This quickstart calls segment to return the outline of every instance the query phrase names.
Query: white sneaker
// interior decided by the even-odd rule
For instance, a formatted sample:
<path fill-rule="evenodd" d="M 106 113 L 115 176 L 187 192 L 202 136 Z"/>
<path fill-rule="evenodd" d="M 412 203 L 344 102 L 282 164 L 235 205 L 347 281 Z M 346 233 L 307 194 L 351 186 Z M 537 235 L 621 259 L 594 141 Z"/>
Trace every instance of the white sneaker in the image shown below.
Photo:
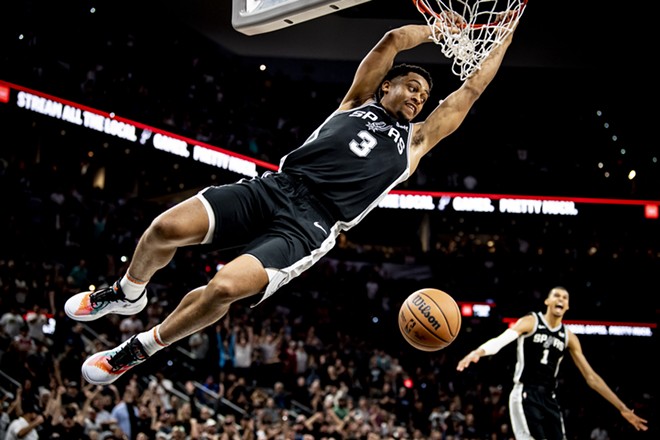
<path fill-rule="evenodd" d="M 126 315 L 133 315 L 138 313 L 144 309 L 148 303 L 145 289 L 137 299 L 131 300 L 127 299 L 117 281 L 112 286 L 97 290 L 78 293 L 67 300 L 64 307 L 65 313 L 71 318 L 78 321 L 92 321 L 111 313 Z"/>
<path fill-rule="evenodd" d="M 146 353 L 142 344 L 135 335 L 114 349 L 100 352 L 88 357 L 83 364 L 81 370 L 82 375 L 90 384 L 106 385 L 115 381 L 122 375 L 133 367 L 145 361 L 149 357 Z"/>

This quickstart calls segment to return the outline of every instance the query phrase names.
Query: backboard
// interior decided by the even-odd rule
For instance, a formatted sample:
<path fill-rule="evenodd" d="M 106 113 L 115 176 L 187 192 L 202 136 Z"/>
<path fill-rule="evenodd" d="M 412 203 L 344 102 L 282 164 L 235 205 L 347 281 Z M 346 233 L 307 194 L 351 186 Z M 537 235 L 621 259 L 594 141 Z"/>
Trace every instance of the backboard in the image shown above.
<path fill-rule="evenodd" d="M 371 0 L 232 0 L 232 25 L 235 30 L 247 35 L 255 35 L 270 32 L 329 14 L 366 2 Z"/>

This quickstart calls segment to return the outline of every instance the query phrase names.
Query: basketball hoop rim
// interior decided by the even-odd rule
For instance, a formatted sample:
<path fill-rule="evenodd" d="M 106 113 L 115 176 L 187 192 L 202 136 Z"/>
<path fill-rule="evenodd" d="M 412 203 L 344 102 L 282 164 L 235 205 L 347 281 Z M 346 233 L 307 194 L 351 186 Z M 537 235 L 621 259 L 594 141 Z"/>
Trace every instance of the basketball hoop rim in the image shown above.
<path fill-rule="evenodd" d="M 412 0 L 416 7 L 420 13 L 429 15 L 439 19 L 441 18 L 441 14 L 439 14 L 425 5 L 422 0 Z M 493 21 L 495 22 L 477 24 L 465 25 L 474 29 L 478 29 L 488 27 L 493 27 L 498 25 L 500 21 Z M 515 14 L 513 18 L 514 18 L 521 14 L 525 8 L 527 4 L 528 0 L 521 0 L 521 4 Z"/>

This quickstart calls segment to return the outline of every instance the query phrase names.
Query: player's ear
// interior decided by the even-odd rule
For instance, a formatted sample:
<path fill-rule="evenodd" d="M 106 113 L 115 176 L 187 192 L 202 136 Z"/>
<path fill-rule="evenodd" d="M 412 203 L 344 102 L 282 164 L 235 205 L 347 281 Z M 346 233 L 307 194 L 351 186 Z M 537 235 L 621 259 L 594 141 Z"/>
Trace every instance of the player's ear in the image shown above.
<path fill-rule="evenodd" d="M 385 80 L 381 85 L 381 96 L 383 96 L 388 93 L 391 87 L 391 81 L 389 80 Z"/>

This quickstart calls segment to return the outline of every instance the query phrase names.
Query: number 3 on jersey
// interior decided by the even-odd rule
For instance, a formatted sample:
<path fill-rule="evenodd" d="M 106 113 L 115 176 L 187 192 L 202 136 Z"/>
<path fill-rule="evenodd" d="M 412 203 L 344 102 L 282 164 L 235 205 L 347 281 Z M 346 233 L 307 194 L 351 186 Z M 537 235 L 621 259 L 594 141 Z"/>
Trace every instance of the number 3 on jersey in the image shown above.
<path fill-rule="evenodd" d="M 377 141 L 375 137 L 370 133 L 366 130 L 362 130 L 358 133 L 358 137 L 361 139 L 360 143 L 355 140 L 351 140 L 349 143 L 350 148 L 357 156 L 362 157 L 366 157 L 373 149 L 377 145 Z"/>

